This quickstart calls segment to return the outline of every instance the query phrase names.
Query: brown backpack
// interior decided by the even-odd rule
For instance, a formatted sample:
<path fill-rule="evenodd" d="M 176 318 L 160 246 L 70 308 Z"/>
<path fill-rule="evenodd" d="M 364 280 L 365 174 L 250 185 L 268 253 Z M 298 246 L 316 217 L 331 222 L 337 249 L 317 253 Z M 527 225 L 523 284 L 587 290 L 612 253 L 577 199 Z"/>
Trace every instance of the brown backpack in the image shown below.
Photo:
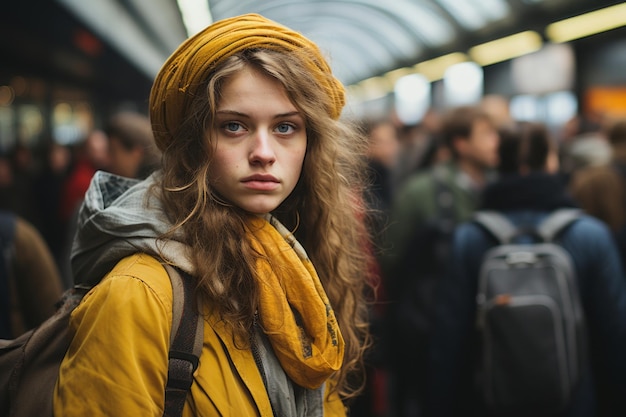
<path fill-rule="evenodd" d="M 66 291 L 55 314 L 36 328 L 27 332 L 14 340 L 0 340 L 0 415 L 10 417 L 52 416 L 53 391 L 58 377 L 59 368 L 71 341 L 68 335 L 70 314 L 80 303 L 89 288 L 76 287 Z M 199 318 L 193 302 L 193 282 L 187 273 L 164 263 L 172 282 L 173 292 L 173 313 L 168 375 L 164 416 L 181 416 L 185 400 L 193 379 L 193 374 L 197 368 L 203 340 L 203 321 Z"/>

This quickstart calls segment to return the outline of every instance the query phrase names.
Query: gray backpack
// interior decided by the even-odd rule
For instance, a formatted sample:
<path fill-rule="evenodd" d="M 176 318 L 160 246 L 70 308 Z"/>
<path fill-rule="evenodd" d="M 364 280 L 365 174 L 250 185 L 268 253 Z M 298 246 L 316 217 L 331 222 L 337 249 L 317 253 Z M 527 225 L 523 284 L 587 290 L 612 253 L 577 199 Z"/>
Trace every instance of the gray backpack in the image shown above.
<path fill-rule="evenodd" d="M 586 354 L 586 329 L 575 270 L 570 255 L 554 241 L 561 232 L 581 215 L 580 210 L 564 209 L 553 213 L 534 229 L 519 229 L 500 213 L 480 211 L 475 214 L 474 220 L 500 242 L 485 254 L 481 265 L 477 296 L 477 325 L 480 336 L 479 380 L 486 404 L 490 411 L 499 415 L 548 415 L 563 410 L 568 404 L 580 376 L 582 362 Z"/>

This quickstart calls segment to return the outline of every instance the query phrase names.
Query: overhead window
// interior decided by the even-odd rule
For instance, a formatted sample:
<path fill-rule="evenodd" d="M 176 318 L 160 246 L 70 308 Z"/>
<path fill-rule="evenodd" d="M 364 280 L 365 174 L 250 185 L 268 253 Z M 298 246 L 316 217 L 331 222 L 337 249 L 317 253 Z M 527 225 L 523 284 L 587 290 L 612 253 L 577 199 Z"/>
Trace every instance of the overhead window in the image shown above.
<path fill-rule="evenodd" d="M 444 75 L 444 83 L 445 99 L 446 105 L 450 107 L 460 105 L 464 105 L 477 103 L 482 96 L 483 92 L 484 80 L 483 69 L 475 63 L 471 62 L 464 62 L 452 66 L 447 69 Z"/>
<path fill-rule="evenodd" d="M 469 30 L 476 30 L 481 28 L 491 22 L 502 19 L 509 15 L 510 9 L 507 3 L 502 0 L 436 0 L 440 5 L 457 20 L 462 27 Z"/>
<path fill-rule="evenodd" d="M 423 117 L 431 105 L 431 96 L 430 83 L 426 77 L 418 74 L 412 74 L 399 78 L 394 87 L 395 107 L 397 115 L 401 122 L 406 125 L 410 125 L 418 123 Z"/>

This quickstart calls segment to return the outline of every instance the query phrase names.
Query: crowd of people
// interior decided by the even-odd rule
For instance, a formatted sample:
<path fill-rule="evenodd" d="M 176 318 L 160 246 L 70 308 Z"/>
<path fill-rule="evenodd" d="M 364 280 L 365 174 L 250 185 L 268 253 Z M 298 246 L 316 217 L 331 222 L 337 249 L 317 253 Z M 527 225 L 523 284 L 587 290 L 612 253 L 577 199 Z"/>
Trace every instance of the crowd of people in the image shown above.
<path fill-rule="evenodd" d="M 476 295 L 481 262 L 488 249 L 497 243 L 471 219 L 478 210 L 490 210 L 503 213 L 519 226 L 532 227 L 558 208 L 577 207 L 587 214 L 559 238 L 574 259 L 585 316 L 590 328 L 590 358 L 571 405 L 559 414 L 564 416 L 585 415 L 610 416 L 624 413 L 624 403 L 626 362 L 619 352 L 624 348 L 626 327 L 626 279 L 624 275 L 624 227 L 626 178 L 622 167 L 625 120 L 618 118 L 592 122 L 579 115 L 565 126 L 550 126 L 537 122 L 524 122 L 492 115 L 489 107 L 476 104 L 442 111 L 434 129 L 416 128 L 418 140 L 428 142 L 417 146 L 402 137 L 407 127 L 397 126 L 394 135 L 395 163 L 387 163 L 385 173 L 375 175 L 375 193 L 383 203 L 373 205 L 379 212 L 373 228 L 377 236 L 382 291 L 378 302 L 385 306 L 383 317 L 377 317 L 385 324 L 374 329 L 384 361 L 372 363 L 386 371 L 386 413 L 369 415 L 402 417 L 425 416 L 489 415 L 477 386 L 475 364 L 479 343 L 476 339 Z M 407 176 L 402 160 L 414 148 L 423 149 Z M 377 147 L 380 140 L 371 134 L 372 145 Z"/>
<path fill-rule="evenodd" d="M 125 110 L 114 113 L 101 128 L 94 129 L 74 144 L 63 145 L 52 140 L 41 147 L 34 148 L 18 145 L 0 158 L 3 173 L 0 182 L 0 209 L 17 215 L 37 230 L 50 252 L 62 281 L 62 288 L 67 289 L 73 285 L 69 261 L 77 214 L 91 180 L 96 171 L 103 170 L 131 178 L 145 178 L 160 165 L 160 154 L 154 143 L 151 126 L 148 117 L 138 112 Z"/>
<path fill-rule="evenodd" d="M 0 209 L 17 220 L 5 222 L 10 235 L 28 233 L 47 254 L 24 255 L 46 262 L 49 272 L 16 270 L 10 305 L 39 308 L 26 313 L 18 326 L 2 319 L 4 337 L 13 337 L 49 317 L 61 292 L 78 282 L 96 286 L 73 316 L 74 339 L 62 366 L 55 396 L 55 415 L 86 415 L 97 409 L 104 415 L 139 414 L 163 408 L 167 361 L 171 291 L 162 262 L 172 263 L 193 275 L 206 322 L 200 367 L 186 405 L 189 415 L 216 415 L 225 410 L 238 415 L 346 415 L 360 417 L 486 416 L 472 373 L 477 283 L 481 258 L 494 243 L 470 220 L 478 209 L 501 211 L 517 223 L 535 224 L 559 207 L 579 207 L 587 214 L 563 235 L 562 244 L 573 256 L 590 337 L 590 353 L 573 401 L 558 416 L 623 416 L 626 381 L 626 195 L 626 120 L 588 121 L 579 116 L 564 128 L 495 117 L 482 103 L 429 112 L 418 125 L 405 126 L 390 114 L 380 120 L 343 120 L 344 92 L 314 43 L 287 28 L 253 14 L 218 22 L 183 43 L 157 75 L 150 99 L 150 116 L 121 111 L 71 149 L 51 142 L 38 165 L 31 150 L 18 145 L 10 157 L 0 157 Z M 125 325 L 107 326 L 112 317 Z M 112 341 L 105 350 L 100 340 Z"/>

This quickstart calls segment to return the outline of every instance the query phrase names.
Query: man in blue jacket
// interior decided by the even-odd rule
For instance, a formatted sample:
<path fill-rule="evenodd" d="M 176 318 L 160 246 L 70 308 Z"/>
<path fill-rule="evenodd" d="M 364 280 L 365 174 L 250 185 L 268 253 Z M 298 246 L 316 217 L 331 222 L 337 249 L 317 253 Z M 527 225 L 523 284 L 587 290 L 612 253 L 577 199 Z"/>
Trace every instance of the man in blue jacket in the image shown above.
<path fill-rule="evenodd" d="M 583 368 L 583 374 L 569 406 L 559 416 L 581 416 L 589 417 L 619 414 L 601 414 L 598 397 L 606 392 L 607 387 L 623 396 L 626 383 L 626 282 L 618 252 L 607 226 L 595 218 L 584 215 L 561 234 L 560 243 L 573 258 L 585 316 L 589 330 L 590 358 Z M 449 272 L 440 282 L 437 290 L 435 326 L 431 347 L 429 410 L 431 416 L 488 416 L 480 390 L 474 381 L 474 360 L 478 353 L 478 341 L 475 329 L 477 286 L 481 261 L 487 250 L 497 243 L 477 223 L 467 222 L 457 228 L 453 238 Z M 574 205 L 567 195 L 564 183 L 559 175 L 556 147 L 552 144 L 545 129 L 535 125 L 520 125 L 512 132 L 501 134 L 499 180 L 485 188 L 482 208 L 503 213 L 516 225 L 528 224 L 535 225 L 556 209 Z"/>

